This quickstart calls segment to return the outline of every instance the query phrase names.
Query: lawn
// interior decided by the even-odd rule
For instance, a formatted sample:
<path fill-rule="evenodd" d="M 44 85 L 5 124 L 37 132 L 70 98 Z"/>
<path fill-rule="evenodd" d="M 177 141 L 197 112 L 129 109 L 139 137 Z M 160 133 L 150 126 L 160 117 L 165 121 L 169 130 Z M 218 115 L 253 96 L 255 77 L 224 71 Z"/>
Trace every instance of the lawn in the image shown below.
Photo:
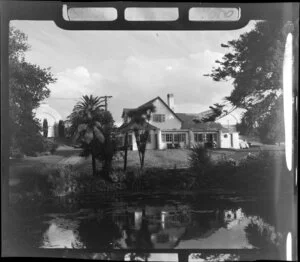
<path fill-rule="evenodd" d="M 24 169 L 32 167 L 36 167 L 38 168 L 46 165 L 56 167 L 59 165 L 71 165 L 75 166 L 76 170 L 81 171 L 92 172 L 91 157 L 87 158 L 79 157 L 80 149 L 75 149 L 68 146 L 62 146 L 52 155 L 33 157 L 28 157 L 24 159 L 18 159 L 10 160 L 10 184 L 18 183 L 17 182 Z M 147 150 L 145 156 L 145 168 L 161 168 L 166 169 L 183 168 L 187 168 L 189 164 L 189 149 L 170 149 L 168 150 Z M 254 154 L 258 153 L 258 149 L 252 148 L 248 149 L 239 150 L 225 149 L 218 149 L 210 150 L 211 158 L 216 161 L 225 157 L 233 159 L 238 162 L 241 159 L 245 157 L 250 153 Z M 139 158 L 137 151 L 128 151 L 127 168 L 140 168 Z M 124 152 L 119 152 L 113 162 L 113 167 L 123 168 L 124 162 L 123 158 Z M 101 169 L 101 163 L 97 164 L 98 169 Z M 270 150 L 269 149 L 262 149 L 264 150 Z"/>
<path fill-rule="evenodd" d="M 188 166 L 188 150 L 180 149 L 171 149 L 167 150 L 147 150 L 145 156 L 145 167 L 151 167 L 172 168 L 183 168 Z M 138 152 L 136 151 L 128 151 L 127 164 L 128 167 L 140 167 Z M 122 156 L 118 160 L 114 161 L 113 166 L 118 167 L 123 167 L 124 162 Z"/>
<path fill-rule="evenodd" d="M 145 157 L 145 167 L 158 167 L 167 169 L 172 168 L 184 168 L 188 167 L 189 163 L 188 159 L 189 159 L 189 149 L 170 149 L 168 150 L 147 150 Z M 231 158 L 237 162 L 243 158 L 245 158 L 249 153 L 254 154 L 258 154 L 258 149 L 231 150 L 229 149 L 215 149 L 209 151 L 211 156 L 212 160 L 217 161 L 225 157 L 227 158 Z M 128 151 L 128 156 L 127 167 L 137 167 L 140 165 L 139 162 L 138 151 Z M 117 166 L 119 167 L 123 166 L 123 158 L 119 156 L 118 160 L 114 161 L 113 166 Z"/>

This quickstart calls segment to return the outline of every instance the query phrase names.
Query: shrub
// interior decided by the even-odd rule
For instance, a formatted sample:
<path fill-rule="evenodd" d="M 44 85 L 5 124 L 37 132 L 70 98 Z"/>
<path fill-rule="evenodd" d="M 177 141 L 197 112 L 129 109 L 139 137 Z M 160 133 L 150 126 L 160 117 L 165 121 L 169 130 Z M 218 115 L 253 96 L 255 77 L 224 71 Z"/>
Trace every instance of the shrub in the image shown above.
<path fill-rule="evenodd" d="M 113 169 L 109 175 L 110 179 L 114 182 L 116 183 L 117 182 L 123 182 L 125 181 L 126 175 L 123 170 L 119 169 L 115 169 L 114 171 Z"/>
<path fill-rule="evenodd" d="M 23 168 L 21 176 L 19 176 L 23 178 L 20 183 L 16 188 L 20 193 L 25 194 L 28 192 L 40 195 L 42 194 L 45 195 L 49 195 L 51 194 L 50 183 L 48 182 L 48 178 L 49 168 L 44 165 L 40 166 Z"/>
<path fill-rule="evenodd" d="M 62 196 L 76 191 L 76 187 L 78 186 L 77 179 L 79 175 L 79 173 L 74 170 L 72 166 L 64 166 L 54 169 L 50 170 L 48 177 L 48 181 L 51 185 L 51 192 L 56 196 Z"/>
<path fill-rule="evenodd" d="M 50 152 L 52 154 L 54 154 L 56 150 L 58 147 L 58 143 L 55 142 L 54 139 L 49 138 L 45 138 L 43 141 L 43 151 Z"/>
<path fill-rule="evenodd" d="M 12 147 L 11 145 L 10 150 L 10 156 L 13 158 L 20 159 L 24 158 L 24 155 L 19 148 L 16 147 Z"/>
<path fill-rule="evenodd" d="M 35 153 L 44 151 L 43 142 L 43 137 L 39 134 L 35 134 L 37 135 L 30 135 L 23 137 L 21 142 L 20 143 L 20 147 L 23 153 L 29 156 L 36 156 L 36 154 Z"/>
<path fill-rule="evenodd" d="M 200 145 L 196 144 L 197 145 L 194 145 L 190 151 L 189 158 L 189 163 L 192 170 L 196 171 L 200 171 L 200 172 L 204 171 L 204 169 L 209 167 L 212 164 L 211 159 L 209 155 L 207 150 Z"/>

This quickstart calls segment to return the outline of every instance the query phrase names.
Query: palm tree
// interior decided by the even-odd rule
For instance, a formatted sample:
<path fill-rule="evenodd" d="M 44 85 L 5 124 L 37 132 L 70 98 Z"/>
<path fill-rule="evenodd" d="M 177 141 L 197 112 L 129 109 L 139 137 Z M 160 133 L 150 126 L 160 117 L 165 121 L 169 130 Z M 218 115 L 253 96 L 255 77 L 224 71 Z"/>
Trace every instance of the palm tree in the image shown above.
<path fill-rule="evenodd" d="M 141 168 L 143 170 L 146 147 L 149 136 L 150 130 L 155 129 L 157 129 L 156 128 L 149 124 L 149 122 L 151 118 L 152 113 L 156 110 L 154 104 L 150 103 L 128 112 L 128 117 L 132 118 L 129 124 L 130 128 L 134 132 L 138 149 L 138 151 L 140 162 Z"/>
<path fill-rule="evenodd" d="M 99 148 L 104 145 L 105 140 L 104 136 L 103 127 L 101 123 L 102 115 L 105 112 L 103 108 L 104 106 L 100 97 L 88 96 L 86 95 L 81 98 L 83 99 L 75 105 L 71 114 L 68 118 L 68 120 L 71 124 L 70 131 L 73 137 L 74 141 L 80 142 L 83 149 L 83 155 L 86 156 L 92 155 L 92 161 L 93 175 L 96 176 L 96 158 Z"/>

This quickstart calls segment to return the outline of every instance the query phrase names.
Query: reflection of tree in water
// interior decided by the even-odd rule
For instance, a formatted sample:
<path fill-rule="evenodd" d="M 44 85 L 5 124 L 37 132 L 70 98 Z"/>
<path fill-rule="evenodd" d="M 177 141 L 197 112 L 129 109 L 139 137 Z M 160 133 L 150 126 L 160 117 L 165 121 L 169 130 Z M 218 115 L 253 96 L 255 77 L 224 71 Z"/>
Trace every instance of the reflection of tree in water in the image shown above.
<path fill-rule="evenodd" d="M 193 262 L 200 261 L 207 261 L 211 262 L 224 261 L 236 261 L 240 260 L 240 257 L 238 255 L 234 254 L 219 254 L 213 255 L 215 254 L 209 255 L 205 255 L 207 256 L 200 254 L 202 253 L 191 253 L 189 257 L 189 261 Z"/>
<path fill-rule="evenodd" d="M 271 226 L 267 224 L 260 219 L 256 217 L 251 217 L 251 222 L 246 226 L 245 230 L 249 243 L 255 247 L 266 249 L 275 249 L 280 245 L 281 239 L 281 234 L 276 232 L 275 231 L 274 227 Z"/>
<path fill-rule="evenodd" d="M 78 228 L 79 236 L 82 243 L 88 248 L 97 250 L 97 248 L 109 248 L 114 241 L 122 236 L 122 235 L 117 225 L 113 221 L 111 214 L 107 214 L 101 219 L 97 221 L 97 217 L 90 220 L 83 220 L 80 224 Z"/>

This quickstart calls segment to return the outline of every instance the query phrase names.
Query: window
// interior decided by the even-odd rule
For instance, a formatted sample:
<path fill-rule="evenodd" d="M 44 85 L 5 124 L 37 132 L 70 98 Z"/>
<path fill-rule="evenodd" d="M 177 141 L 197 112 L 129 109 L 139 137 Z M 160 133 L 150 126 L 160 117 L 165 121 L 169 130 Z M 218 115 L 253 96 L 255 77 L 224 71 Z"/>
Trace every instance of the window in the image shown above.
<path fill-rule="evenodd" d="M 151 134 L 148 135 L 147 143 L 151 143 Z"/>
<path fill-rule="evenodd" d="M 204 134 L 196 133 L 195 132 L 194 137 L 195 142 L 203 142 L 204 140 Z"/>
<path fill-rule="evenodd" d="M 165 122 L 165 115 L 163 114 L 153 114 L 153 122 Z"/>
<path fill-rule="evenodd" d="M 162 134 L 162 142 L 166 142 L 166 134 Z"/>
<path fill-rule="evenodd" d="M 174 134 L 174 142 L 179 142 L 180 140 L 180 134 Z"/>
<path fill-rule="evenodd" d="M 128 136 L 128 145 L 132 145 L 132 135 L 130 133 Z"/>
<path fill-rule="evenodd" d="M 216 133 L 214 133 L 213 136 L 213 140 L 216 141 L 218 140 L 218 137 Z"/>
<path fill-rule="evenodd" d="M 206 138 L 207 136 L 207 141 L 210 142 L 212 142 L 213 138 L 213 134 L 209 133 L 211 134 L 207 134 L 207 135 Z"/>
<path fill-rule="evenodd" d="M 169 142 L 173 142 L 173 134 L 166 134 L 166 141 Z"/>
<path fill-rule="evenodd" d="M 186 134 L 184 133 L 182 134 L 181 135 L 181 140 L 179 141 L 183 142 L 186 142 Z"/>

